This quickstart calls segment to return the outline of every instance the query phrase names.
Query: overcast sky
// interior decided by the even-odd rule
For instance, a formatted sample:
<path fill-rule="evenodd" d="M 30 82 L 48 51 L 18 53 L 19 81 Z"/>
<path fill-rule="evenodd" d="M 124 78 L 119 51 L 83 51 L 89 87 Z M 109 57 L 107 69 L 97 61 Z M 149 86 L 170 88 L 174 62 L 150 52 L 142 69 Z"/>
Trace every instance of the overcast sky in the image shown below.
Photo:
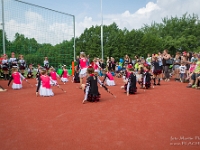
<path fill-rule="evenodd" d="M 196 14 L 200 16 L 200 0 L 102 0 L 103 6 L 103 21 L 106 26 L 114 22 L 116 22 L 120 29 L 126 28 L 130 30 L 135 29 L 141 28 L 145 24 L 151 24 L 152 21 L 161 22 L 161 19 L 165 17 L 176 16 L 181 16 L 186 12 L 190 14 Z M 85 28 L 89 28 L 93 25 L 101 25 L 101 0 L 23 0 L 23 1 L 63 12 L 71 14 L 75 16 L 76 26 L 76 36 L 78 36 L 83 32 Z M 42 14 L 35 12 L 33 13 L 31 9 L 27 10 L 29 11 L 24 12 L 26 17 L 31 17 L 32 21 L 34 20 L 34 15 L 42 20 Z M 22 23 L 18 20 L 6 20 L 11 24 L 18 24 L 18 26 L 22 26 Z M 55 24 L 63 27 L 67 27 L 67 24 L 59 24 L 59 22 L 54 22 L 54 24 L 50 24 L 48 25 L 52 27 L 45 27 L 51 29 Z M 66 32 L 68 31 L 60 30 L 60 32 Z M 29 24 L 30 28 L 34 24 Z M 26 23 L 23 23 L 23 26 L 26 26 Z M 22 31 L 25 35 L 25 30 Z"/>

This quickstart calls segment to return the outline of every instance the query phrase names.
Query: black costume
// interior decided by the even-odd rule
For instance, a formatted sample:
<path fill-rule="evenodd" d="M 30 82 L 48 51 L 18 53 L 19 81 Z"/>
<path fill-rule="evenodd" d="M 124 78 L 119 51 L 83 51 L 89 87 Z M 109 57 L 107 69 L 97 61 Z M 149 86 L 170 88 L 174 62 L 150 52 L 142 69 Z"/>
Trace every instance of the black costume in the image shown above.
<path fill-rule="evenodd" d="M 28 67 L 27 78 L 32 78 L 33 76 L 33 70 L 29 68 Z"/>
<path fill-rule="evenodd" d="M 26 66 L 26 64 L 25 60 L 21 59 L 20 61 L 19 59 L 19 69 L 21 70 L 25 70 Z"/>
<path fill-rule="evenodd" d="M 17 67 L 18 67 L 18 62 L 17 58 L 11 58 L 9 59 L 10 67 L 10 68 Z"/>
<path fill-rule="evenodd" d="M 162 73 L 162 69 L 160 65 L 159 67 L 159 63 L 157 61 L 153 61 L 152 63 L 153 69 L 153 74 L 156 76 L 161 74 Z M 156 78 L 154 77 L 153 81 L 154 79 L 154 85 L 156 85 Z M 158 78 L 158 82 L 157 85 L 160 85 L 160 78 Z"/>
<path fill-rule="evenodd" d="M 90 102 L 95 102 L 99 101 L 100 95 L 99 90 L 98 92 L 98 87 L 97 82 L 101 85 L 106 89 L 107 89 L 102 83 L 98 77 L 93 74 L 90 74 L 90 75 L 87 79 L 85 90 L 84 89 L 85 95 L 84 100 L 86 100 Z"/>
<path fill-rule="evenodd" d="M 158 75 L 162 73 L 162 69 L 160 65 L 159 66 L 159 62 L 155 61 L 152 62 L 153 69 L 153 73 L 154 75 Z"/>
<path fill-rule="evenodd" d="M 147 71 L 143 73 L 142 85 L 145 85 L 146 89 L 150 88 L 151 86 L 151 77 L 152 75 Z"/>
<path fill-rule="evenodd" d="M 80 83 L 80 81 L 79 72 L 75 71 L 73 78 L 73 82 L 76 83 Z"/>
<path fill-rule="evenodd" d="M 136 82 L 137 84 L 136 75 L 132 73 L 131 72 L 128 78 L 128 82 L 127 85 L 126 83 L 124 87 L 125 91 L 129 93 L 130 94 L 135 94 L 137 91 Z"/>

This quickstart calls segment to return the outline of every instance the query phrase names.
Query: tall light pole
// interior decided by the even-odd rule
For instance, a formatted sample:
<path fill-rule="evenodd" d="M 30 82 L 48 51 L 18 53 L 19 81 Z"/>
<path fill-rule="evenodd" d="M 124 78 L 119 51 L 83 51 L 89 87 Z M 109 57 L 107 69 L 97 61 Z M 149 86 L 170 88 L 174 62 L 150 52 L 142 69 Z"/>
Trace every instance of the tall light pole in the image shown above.
<path fill-rule="evenodd" d="M 4 0 L 0 1 L 2 2 L 2 32 L 3 36 L 2 34 L 3 38 L 3 54 L 5 54 L 5 33 L 4 20 Z"/>
<path fill-rule="evenodd" d="M 102 61 L 103 59 L 103 17 L 102 4 L 102 0 L 101 1 L 101 45 L 102 57 Z"/>

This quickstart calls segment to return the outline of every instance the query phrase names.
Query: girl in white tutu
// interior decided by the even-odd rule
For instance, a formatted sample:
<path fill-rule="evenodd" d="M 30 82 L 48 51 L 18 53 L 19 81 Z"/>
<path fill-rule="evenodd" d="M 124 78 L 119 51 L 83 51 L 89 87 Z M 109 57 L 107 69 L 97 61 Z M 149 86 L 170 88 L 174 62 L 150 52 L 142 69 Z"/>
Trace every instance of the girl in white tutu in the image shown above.
<path fill-rule="evenodd" d="M 46 69 L 42 69 L 41 71 L 41 75 L 38 79 L 38 84 L 36 92 L 36 96 L 38 96 L 38 91 L 39 93 L 39 95 L 42 96 L 54 96 L 54 94 L 51 88 L 50 82 L 51 80 L 49 76 L 47 75 L 47 71 Z"/>
<path fill-rule="evenodd" d="M 107 71 L 107 73 L 105 69 L 103 72 L 104 75 L 105 73 L 105 76 L 103 82 L 103 84 L 105 80 L 106 81 L 106 85 L 111 86 L 115 86 L 115 83 L 114 78 L 110 72 L 111 71 Z"/>
<path fill-rule="evenodd" d="M 58 77 L 60 76 L 56 73 L 54 68 L 52 66 L 50 69 L 50 74 L 49 72 L 50 80 L 51 78 L 50 84 L 54 86 L 55 85 L 57 85 L 57 77 Z"/>
<path fill-rule="evenodd" d="M 26 80 L 25 79 L 24 75 L 23 77 L 22 74 L 18 72 L 18 70 L 17 66 L 15 67 L 13 67 L 12 70 L 12 74 L 10 79 L 8 83 L 8 87 L 13 79 L 12 89 L 13 88 L 15 90 L 23 88 L 22 87 L 22 80 Z"/>
<path fill-rule="evenodd" d="M 66 65 L 65 65 L 62 67 L 63 71 L 61 75 L 61 81 L 64 82 L 64 85 L 67 81 L 68 83 L 68 76 L 69 78 L 68 72 L 66 68 Z"/>

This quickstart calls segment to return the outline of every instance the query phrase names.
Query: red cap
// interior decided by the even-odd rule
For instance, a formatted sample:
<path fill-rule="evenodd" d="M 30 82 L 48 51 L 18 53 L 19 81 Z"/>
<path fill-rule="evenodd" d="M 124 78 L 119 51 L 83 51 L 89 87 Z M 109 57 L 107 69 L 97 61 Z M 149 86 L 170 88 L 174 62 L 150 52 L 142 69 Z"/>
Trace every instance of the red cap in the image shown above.
<path fill-rule="evenodd" d="M 185 52 L 184 50 L 183 54 L 187 54 L 186 50 Z"/>
<path fill-rule="evenodd" d="M 128 69 L 132 69 L 133 65 L 132 67 L 132 64 L 129 64 L 128 67 Z"/>
<path fill-rule="evenodd" d="M 93 66 L 91 65 L 89 65 L 88 68 L 93 68 Z"/>

